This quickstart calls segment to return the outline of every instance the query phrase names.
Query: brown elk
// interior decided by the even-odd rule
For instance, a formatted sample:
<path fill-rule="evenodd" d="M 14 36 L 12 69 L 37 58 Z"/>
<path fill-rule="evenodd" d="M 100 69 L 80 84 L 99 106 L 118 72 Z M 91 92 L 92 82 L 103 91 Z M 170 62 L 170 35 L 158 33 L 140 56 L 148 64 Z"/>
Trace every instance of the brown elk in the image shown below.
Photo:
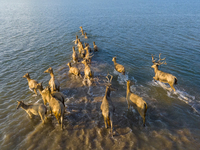
<path fill-rule="evenodd" d="M 37 89 L 36 91 L 38 82 L 30 78 L 30 77 L 29 73 L 27 73 L 22 77 L 25 78 L 26 78 L 28 82 L 29 88 L 30 89 L 34 91 L 37 96 Z"/>
<path fill-rule="evenodd" d="M 75 50 L 75 49 L 74 45 L 72 48 L 73 52 L 72 57 L 74 62 L 78 62 L 78 56 Z"/>
<path fill-rule="evenodd" d="M 126 98 L 128 105 L 128 109 L 131 107 L 129 106 L 133 104 L 137 106 L 138 110 L 138 111 L 143 119 L 143 126 L 145 126 L 145 120 L 147 108 L 147 104 L 142 98 L 135 94 L 130 91 L 130 80 L 128 80 L 127 83 L 127 91 Z"/>
<path fill-rule="evenodd" d="M 92 71 L 91 70 L 86 60 L 85 59 L 81 62 L 85 65 L 84 72 L 85 75 L 84 78 L 88 78 L 89 79 L 93 77 Z"/>
<path fill-rule="evenodd" d="M 104 118 L 105 128 L 107 128 L 107 125 L 111 127 L 110 132 L 111 130 L 111 135 L 113 132 L 113 117 L 115 109 L 115 108 L 111 100 L 110 95 L 111 91 L 115 91 L 115 89 L 111 87 L 111 82 L 113 77 L 114 76 L 110 75 L 110 80 L 109 77 L 109 73 L 106 77 L 108 80 L 108 84 L 107 82 L 105 94 L 102 101 L 101 108 L 102 114 Z"/>
<path fill-rule="evenodd" d="M 49 73 L 51 77 L 50 82 L 49 80 L 49 85 L 51 89 L 51 91 L 57 91 L 55 90 L 60 91 L 60 85 L 59 81 L 55 78 L 53 71 L 54 70 L 50 67 L 45 71 L 43 72 L 45 73 Z"/>
<path fill-rule="evenodd" d="M 156 59 L 155 61 L 153 54 L 152 57 L 152 59 L 153 65 L 150 67 L 154 68 L 155 76 L 153 77 L 154 81 L 156 80 L 164 83 L 168 83 L 173 90 L 176 91 L 174 87 L 172 86 L 175 84 L 177 84 L 177 78 L 171 74 L 163 72 L 158 69 L 158 66 L 164 64 L 166 65 L 167 63 L 163 61 L 166 59 L 164 58 L 162 59 L 160 58 L 161 54 L 160 52 L 159 57 L 159 59 L 156 63 Z M 161 62 L 162 60 L 163 62 Z"/>
<path fill-rule="evenodd" d="M 91 55 L 89 51 L 89 46 L 87 46 L 84 48 L 86 51 L 85 58 L 84 59 L 88 62 L 86 63 L 91 63 L 91 58 L 95 55 Z"/>
<path fill-rule="evenodd" d="M 81 33 L 83 30 L 82 26 L 78 27 L 81 29 Z"/>
<path fill-rule="evenodd" d="M 114 64 L 116 71 L 117 71 L 123 74 L 124 76 L 125 74 L 125 69 L 123 65 L 117 63 L 116 61 L 116 57 L 113 57 L 112 62 L 113 60 Z"/>
<path fill-rule="evenodd" d="M 64 107 L 65 106 L 64 102 L 65 98 L 65 96 L 60 92 L 55 91 L 51 91 L 51 95 L 58 100 L 63 103 Z M 42 97 L 44 104 L 45 106 L 47 102 L 47 100 L 46 96 L 47 95 L 43 94 L 43 89 L 44 91 L 42 84 L 44 82 L 39 83 L 37 84 L 37 88 Z"/>
<path fill-rule="evenodd" d="M 45 105 L 41 104 L 26 104 L 22 101 L 16 101 L 18 102 L 17 109 L 21 108 L 20 107 L 25 110 L 31 119 L 32 119 L 33 114 L 34 115 L 38 115 L 40 116 L 43 123 L 46 122 L 43 120 L 46 120 L 47 109 Z"/>
<path fill-rule="evenodd" d="M 85 31 L 84 38 L 87 39 L 88 39 L 87 34 Z"/>
<path fill-rule="evenodd" d="M 55 116 L 59 124 L 61 124 L 61 129 L 63 129 L 64 112 L 65 111 L 63 103 L 62 103 L 51 95 L 51 91 L 49 87 L 46 87 L 42 92 L 42 93 L 46 99 L 49 104 L 50 108 L 50 112 L 52 115 L 52 111 Z"/>
<path fill-rule="evenodd" d="M 73 42 L 76 44 L 78 44 L 78 35 L 76 35 L 76 40 Z"/>
<path fill-rule="evenodd" d="M 81 76 L 80 71 L 78 68 L 74 67 L 72 67 L 70 61 L 67 65 L 69 66 L 69 73 L 71 73 L 75 75 L 76 76 Z"/>
<path fill-rule="evenodd" d="M 98 48 L 96 44 L 95 43 L 94 41 L 93 44 L 94 51 L 98 51 Z"/>

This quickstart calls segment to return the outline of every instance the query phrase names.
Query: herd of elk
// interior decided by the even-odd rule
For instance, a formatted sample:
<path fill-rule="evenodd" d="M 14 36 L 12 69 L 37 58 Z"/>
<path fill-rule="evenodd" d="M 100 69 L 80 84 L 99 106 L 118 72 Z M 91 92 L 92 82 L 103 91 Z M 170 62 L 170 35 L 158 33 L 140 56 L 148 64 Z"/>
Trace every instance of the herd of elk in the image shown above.
<path fill-rule="evenodd" d="M 29 88 L 34 91 L 37 96 L 37 90 L 38 90 L 43 100 L 43 104 L 26 104 L 22 101 L 18 101 L 17 109 L 21 107 L 21 108 L 25 110 L 32 119 L 32 115 L 39 115 L 44 124 L 47 113 L 47 103 L 49 103 L 50 113 L 53 113 L 57 120 L 61 125 L 62 130 L 63 128 L 63 122 L 65 109 L 65 105 L 64 101 L 66 96 L 60 92 L 60 83 L 56 78 L 51 67 L 44 71 L 44 73 L 49 73 L 51 77 L 49 81 L 49 86 L 43 89 L 42 82 L 40 83 L 30 78 L 29 73 L 26 73 L 23 77 L 27 79 Z M 106 75 L 107 80 L 105 92 L 100 108 L 102 112 L 102 115 L 104 119 L 105 127 L 106 129 L 109 125 L 111 134 L 113 133 L 113 118 L 115 110 L 115 106 L 114 106 L 110 96 L 111 91 L 115 91 L 116 89 L 112 87 L 111 83 L 113 76 L 109 74 Z M 82 57 L 79 59 L 74 46 L 72 48 L 73 52 L 72 55 L 72 59 L 74 63 L 78 63 L 81 58 L 84 59 L 80 62 L 84 65 L 84 79 L 89 79 L 93 78 L 93 73 L 91 69 L 91 58 L 95 55 L 91 55 L 91 49 L 88 43 L 85 43 L 85 49 L 77 34 L 74 44 L 76 44 L 78 48 L 79 54 Z M 126 94 L 126 98 L 128 105 L 128 110 L 131 105 L 136 106 L 140 115 L 143 119 L 143 126 L 145 126 L 146 115 L 147 109 L 147 103 L 139 96 L 130 91 L 130 80 L 127 80 Z M 158 65 L 166 64 L 165 58 L 161 59 L 161 55 L 161 53 L 157 62 L 152 54 L 152 61 L 153 65 L 150 67 L 154 68 L 155 75 L 153 79 L 161 82 L 168 83 L 175 92 L 174 84 L 177 84 L 177 78 L 171 74 L 162 71 L 158 69 Z M 116 57 L 113 57 L 112 60 L 114 63 L 114 67 L 116 71 L 125 75 L 125 70 L 124 66 L 116 62 Z M 73 74 L 73 75 L 82 77 L 79 69 L 72 66 L 70 61 L 67 65 L 69 66 L 69 73 Z M 82 26 L 80 27 L 82 35 L 85 35 L 84 38 L 87 39 L 87 33 L 83 30 Z M 98 51 L 97 45 L 93 41 L 93 51 Z"/>

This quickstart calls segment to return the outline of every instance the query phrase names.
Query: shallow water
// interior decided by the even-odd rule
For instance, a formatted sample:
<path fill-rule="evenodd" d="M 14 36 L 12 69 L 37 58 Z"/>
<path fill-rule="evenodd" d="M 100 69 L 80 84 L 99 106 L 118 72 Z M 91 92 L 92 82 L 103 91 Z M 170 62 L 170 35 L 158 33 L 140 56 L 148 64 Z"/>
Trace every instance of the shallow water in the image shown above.
<path fill-rule="evenodd" d="M 0 63 L 0 81 L 1 85 L 0 94 L 0 141 L 1 149 L 200 149 L 200 131 L 199 127 L 200 121 L 200 65 L 199 61 L 200 55 L 200 32 L 199 28 L 200 18 L 200 2 L 196 0 L 172 1 L 145 0 L 123 1 L 89 1 L 85 2 L 73 1 L 61 1 L 57 2 L 37 0 L 30 2 L 24 0 L 14 1 L 8 1 L 2 0 L 0 7 Z M 61 92 L 66 96 L 65 100 L 66 110 L 64 120 L 64 128 L 62 132 L 54 116 L 48 116 L 47 123 L 43 125 L 39 117 L 29 118 L 26 112 L 21 109 L 16 110 L 17 100 L 22 100 L 26 103 L 43 103 L 41 95 L 36 96 L 33 92 L 28 89 L 27 80 L 21 77 L 28 72 L 31 78 L 47 86 L 50 78 L 48 74 L 43 73 L 50 65 L 53 69 L 56 76 L 61 84 Z M 69 67 L 65 64 L 71 61 L 72 49 L 76 34 L 82 41 L 91 44 L 94 40 L 100 51 L 94 53 L 91 65 L 95 80 L 91 87 L 83 86 L 82 79 L 68 74 Z M 105 92 L 103 81 L 108 72 L 113 75 L 112 85 L 118 89 L 110 94 L 116 109 L 114 116 L 114 136 L 109 135 L 110 129 L 105 129 L 100 109 L 101 102 Z M 161 70 L 175 75 L 178 79 L 178 83 L 175 87 L 177 92 L 172 92 L 168 85 L 153 81 L 154 72 L 152 68 L 151 54 L 155 54 L 157 58 L 160 52 L 162 58 L 166 57 L 167 65 L 161 65 Z M 148 107 L 146 121 L 146 127 L 142 127 L 142 119 L 139 115 L 136 106 L 127 111 L 126 92 L 126 79 L 132 80 L 131 91 L 142 97 L 147 103 Z M 117 62 L 124 65 L 126 72 L 124 76 L 115 71 L 112 60 L 113 56 L 117 56 Z M 84 39 L 79 30 L 80 25 L 87 32 L 88 40 Z M 81 69 L 82 75 L 84 65 L 71 63 Z"/>

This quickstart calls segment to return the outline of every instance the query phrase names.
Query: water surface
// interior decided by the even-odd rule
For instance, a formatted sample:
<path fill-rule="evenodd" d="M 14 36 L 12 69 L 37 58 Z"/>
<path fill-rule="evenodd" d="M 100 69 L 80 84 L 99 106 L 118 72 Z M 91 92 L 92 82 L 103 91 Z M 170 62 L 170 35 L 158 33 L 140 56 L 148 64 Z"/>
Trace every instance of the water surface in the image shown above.
<path fill-rule="evenodd" d="M 200 132 L 199 128 L 200 120 L 200 96 L 199 92 L 200 88 L 200 32 L 199 28 L 200 20 L 200 2 L 196 0 L 179 0 L 161 1 L 157 0 L 111 1 L 61 1 L 57 2 L 53 1 L 36 0 L 31 2 L 23 0 L 16 1 L 10 0 L 2 0 L 0 7 L 0 70 L 0 81 L 1 85 L 0 94 L 0 141 L 1 149 L 118 149 L 199 149 Z M 91 45 L 94 40 L 99 48 L 99 52 L 95 53 L 91 66 L 96 79 L 99 78 L 101 83 L 108 72 L 113 75 L 113 84 L 119 90 L 111 93 L 111 97 L 116 108 L 114 116 L 114 124 L 115 136 L 111 137 L 108 129 L 104 129 L 104 124 L 100 109 L 101 102 L 105 92 L 105 86 L 96 82 L 90 87 L 82 85 L 82 79 L 76 78 L 68 74 L 69 69 L 66 64 L 71 60 L 73 41 L 78 34 L 82 42 L 87 42 Z M 53 69 L 61 84 L 61 90 L 65 95 L 66 112 L 64 122 L 65 128 L 62 132 L 54 117 L 50 117 L 44 126 L 38 116 L 31 120 L 23 109 L 16 110 L 17 100 L 22 100 L 26 103 L 43 103 L 40 95 L 36 96 L 28 89 L 27 80 L 21 77 L 28 72 L 32 78 L 47 85 L 51 76 L 43 73 L 50 65 Z M 152 68 L 151 54 L 158 58 L 159 53 L 162 53 L 161 57 L 166 57 L 167 65 L 161 65 L 161 70 L 175 75 L 178 79 L 175 92 L 170 91 L 168 85 L 153 81 L 154 72 Z M 142 127 L 142 119 L 137 111 L 136 106 L 127 111 L 126 92 L 126 79 L 132 80 L 131 91 L 144 98 L 148 105 L 146 127 Z M 126 69 L 125 77 L 115 71 L 112 60 L 113 56 L 117 56 L 117 62 L 124 65 Z M 88 40 L 84 39 L 79 30 L 80 25 L 87 32 Z M 72 64 L 80 68 L 83 75 L 83 64 Z"/>

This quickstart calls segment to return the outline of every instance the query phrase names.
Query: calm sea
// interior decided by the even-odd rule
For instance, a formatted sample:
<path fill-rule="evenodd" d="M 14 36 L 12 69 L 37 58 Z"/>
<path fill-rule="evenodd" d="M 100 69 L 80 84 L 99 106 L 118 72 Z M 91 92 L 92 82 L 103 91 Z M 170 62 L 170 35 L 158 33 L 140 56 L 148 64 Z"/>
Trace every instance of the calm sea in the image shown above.
<path fill-rule="evenodd" d="M 120 0 L 98 0 L 94 1 L 62 0 L 58 1 L 48 0 L 36 0 L 32 1 L 22 0 L 1 0 L 0 9 L 0 86 L 0 150 L 17 149 L 131 149 L 200 149 L 200 49 L 200 0 L 195 0 Z M 27 113 L 21 108 L 16 110 L 17 100 L 21 100 L 27 103 L 43 103 L 41 95 L 36 96 L 28 87 L 27 80 L 21 77 L 28 72 L 31 78 L 47 86 L 50 78 L 49 74 L 42 73 L 49 67 L 53 67 L 55 75 L 61 83 L 61 91 L 66 97 L 65 101 L 66 107 L 63 132 L 60 128 L 54 116 L 49 116 L 46 124 L 42 125 L 40 117 L 29 118 Z M 81 41 L 91 44 L 94 40 L 100 51 L 94 53 L 91 66 L 95 80 L 91 87 L 83 86 L 81 79 L 68 74 L 69 69 L 66 64 L 72 60 L 72 48 L 77 34 Z M 116 109 L 114 116 L 114 125 L 115 135 L 111 137 L 108 129 L 104 129 L 104 123 L 100 108 L 101 102 L 105 92 L 105 86 L 96 82 L 98 78 L 103 81 L 108 72 L 113 76 L 112 84 L 119 89 L 111 93 L 111 97 Z M 171 91 L 168 84 L 153 81 L 154 71 L 152 67 L 151 54 L 158 58 L 161 52 L 161 58 L 166 57 L 167 65 L 161 65 L 160 70 L 170 73 L 177 77 L 179 83 L 175 86 L 176 92 Z M 136 107 L 132 107 L 128 112 L 126 98 L 126 82 L 129 78 L 132 82 L 131 91 L 142 97 L 147 103 L 148 107 L 146 121 L 146 127 L 142 127 L 142 119 L 139 114 Z M 117 58 L 117 62 L 125 66 L 126 72 L 125 77 L 115 71 L 112 59 L 115 55 Z M 80 25 L 87 32 L 88 40 L 81 36 Z M 80 68 L 82 73 L 84 67 L 81 63 L 71 64 Z"/>

